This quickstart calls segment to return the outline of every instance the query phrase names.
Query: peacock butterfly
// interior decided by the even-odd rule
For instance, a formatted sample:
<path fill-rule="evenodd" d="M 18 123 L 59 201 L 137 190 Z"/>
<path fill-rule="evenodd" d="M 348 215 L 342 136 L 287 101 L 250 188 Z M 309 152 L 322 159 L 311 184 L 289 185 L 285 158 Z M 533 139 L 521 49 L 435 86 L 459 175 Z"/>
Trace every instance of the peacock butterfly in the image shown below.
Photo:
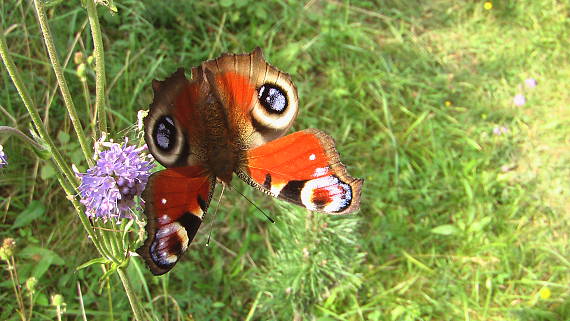
<path fill-rule="evenodd" d="M 216 59 L 207 61 L 191 69 L 192 77 L 189 81 L 181 68 L 164 81 L 153 81 L 154 98 L 144 122 L 145 141 L 153 157 L 168 169 L 151 174 L 143 194 L 145 205 L 147 239 L 137 251 L 144 259 L 154 275 L 161 275 L 173 268 L 194 238 L 208 208 L 216 181 L 228 184 L 234 173 L 247 183 L 267 194 L 304 207 L 309 210 L 335 214 L 343 214 L 358 211 L 363 180 L 351 177 L 339 159 L 333 139 L 318 129 L 307 129 L 282 137 L 291 126 L 298 113 L 298 100 L 297 91 L 289 76 L 266 62 L 259 47 L 249 54 L 225 54 Z"/>

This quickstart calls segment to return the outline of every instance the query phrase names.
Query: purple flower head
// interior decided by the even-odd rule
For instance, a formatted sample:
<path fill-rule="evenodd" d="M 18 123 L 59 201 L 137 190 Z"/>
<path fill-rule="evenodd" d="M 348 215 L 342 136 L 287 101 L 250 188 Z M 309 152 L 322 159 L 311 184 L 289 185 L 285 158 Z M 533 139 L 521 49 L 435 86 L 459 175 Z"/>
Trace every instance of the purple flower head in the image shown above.
<path fill-rule="evenodd" d="M 529 78 L 525 80 L 525 85 L 529 88 L 535 88 L 537 86 L 537 82 L 536 79 L 532 78 Z"/>
<path fill-rule="evenodd" d="M 98 141 L 98 145 L 107 149 L 99 151 L 96 165 L 90 168 L 84 173 L 77 173 L 81 180 L 79 191 L 81 198 L 81 203 L 87 207 L 86 214 L 91 217 L 108 219 L 113 218 L 131 218 L 130 212 L 135 206 L 135 196 L 140 196 L 148 180 L 149 172 L 155 165 L 145 159 L 141 152 L 147 146 L 137 147 L 128 145 L 128 138 L 125 142 L 121 145 L 117 143 Z"/>
<path fill-rule="evenodd" d="M 0 145 L 0 168 L 4 167 L 8 164 L 7 160 L 7 156 L 6 155 L 3 151 L 3 147 L 4 146 Z"/>
<path fill-rule="evenodd" d="M 524 95 L 520 94 L 517 94 L 513 99 L 513 103 L 517 106 L 522 106 L 526 103 L 526 99 Z"/>
<path fill-rule="evenodd" d="M 498 126 L 493 128 L 493 134 L 496 135 L 502 135 L 507 133 L 508 132 L 508 128 L 504 126 L 500 126 L 499 128 Z"/>

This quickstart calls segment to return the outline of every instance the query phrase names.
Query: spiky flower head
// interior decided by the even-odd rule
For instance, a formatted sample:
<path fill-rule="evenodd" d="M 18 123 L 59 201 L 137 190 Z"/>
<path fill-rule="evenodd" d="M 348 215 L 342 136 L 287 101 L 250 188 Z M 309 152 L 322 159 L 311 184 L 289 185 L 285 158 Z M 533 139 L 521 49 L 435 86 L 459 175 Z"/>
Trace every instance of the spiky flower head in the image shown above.
<path fill-rule="evenodd" d="M 529 78 L 525 80 L 525 85 L 529 88 L 535 88 L 537 86 L 537 82 L 536 79 L 532 78 Z"/>
<path fill-rule="evenodd" d="M 85 205 L 87 209 L 86 214 L 91 217 L 107 219 L 116 218 L 132 218 L 131 212 L 136 206 L 135 197 L 139 197 L 144 189 L 151 171 L 154 166 L 141 152 L 146 149 L 146 145 L 139 147 L 128 145 L 128 139 L 122 144 L 100 140 L 96 143 L 97 163 L 84 173 L 77 173 L 81 180 L 79 188 L 81 203 Z"/>
<path fill-rule="evenodd" d="M 522 106 L 526 103 L 526 99 L 524 95 L 522 94 L 516 94 L 513 99 L 513 103 L 517 106 Z"/>
<path fill-rule="evenodd" d="M 504 126 L 497 126 L 493 128 L 493 134 L 498 135 L 502 135 L 508 133 L 508 128 Z"/>
<path fill-rule="evenodd" d="M 1 144 L 0 147 L 0 169 L 8 164 L 7 159 L 7 157 L 3 150 L 3 146 Z"/>

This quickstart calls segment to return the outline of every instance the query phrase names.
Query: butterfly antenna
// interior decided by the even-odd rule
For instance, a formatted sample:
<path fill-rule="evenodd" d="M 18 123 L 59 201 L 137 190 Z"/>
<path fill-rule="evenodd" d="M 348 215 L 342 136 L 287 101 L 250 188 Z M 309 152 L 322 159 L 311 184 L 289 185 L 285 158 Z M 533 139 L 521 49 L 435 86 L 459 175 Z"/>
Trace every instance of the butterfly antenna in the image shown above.
<path fill-rule="evenodd" d="M 235 190 L 251 204 L 265 216 L 271 223 L 275 223 L 275 221 L 259 207 L 242 193 L 240 191 L 236 189 L 232 186 L 233 189 Z"/>
<path fill-rule="evenodd" d="M 218 200 L 217 205 L 214 212 L 212 220 L 213 220 L 211 225 L 210 223 L 210 230 L 208 234 L 208 238 L 207 241 L 206 246 L 209 246 L 210 241 L 213 227 L 213 223 L 215 222 L 215 218 L 219 208 L 225 189 L 225 184 L 222 184 L 222 190 Z"/>

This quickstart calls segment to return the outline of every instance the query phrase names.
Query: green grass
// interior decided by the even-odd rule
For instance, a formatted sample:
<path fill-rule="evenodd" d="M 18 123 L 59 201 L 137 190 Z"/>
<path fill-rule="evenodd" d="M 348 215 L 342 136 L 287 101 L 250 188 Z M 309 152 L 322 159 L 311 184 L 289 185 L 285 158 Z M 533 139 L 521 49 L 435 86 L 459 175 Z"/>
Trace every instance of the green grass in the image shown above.
<path fill-rule="evenodd" d="M 132 129 L 138 109 L 146 109 L 152 99 L 151 79 L 162 79 L 181 66 L 188 68 L 224 52 L 246 52 L 260 45 L 270 63 L 291 74 L 300 92 L 300 113 L 293 130 L 315 127 L 331 134 L 352 175 L 365 178 L 360 213 L 347 217 L 331 217 L 307 212 L 268 198 L 236 180 L 235 185 L 278 221 L 272 226 L 236 192 L 226 191 L 218 216 L 203 227 L 185 259 L 166 277 L 152 277 L 137 257 L 127 268 L 142 303 L 158 319 L 234 320 L 249 317 L 253 320 L 570 320 L 569 184 L 570 170 L 570 51 L 570 5 L 563 1 L 494 1 L 494 9 L 484 10 L 482 1 L 294 1 L 269 3 L 257 1 L 195 1 L 190 4 L 119 0 L 117 16 L 99 7 L 104 37 L 111 133 L 117 140 Z M 117 276 L 101 282 L 102 268 L 96 265 L 77 271 L 75 267 L 97 256 L 49 166 L 13 137 L 0 137 L 11 164 L 0 171 L 0 238 L 14 237 L 17 243 L 15 258 L 20 281 L 37 276 L 33 320 L 55 319 L 55 307 L 48 305 L 51 294 L 63 294 L 67 320 L 81 320 L 77 285 L 81 284 L 83 303 L 89 320 L 130 319 L 130 306 Z M 9 1 L 0 3 L 1 21 L 11 52 L 42 115 L 49 114 L 48 127 L 69 160 L 86 169 L 59 92 L 48 105 L 56 84 L 41 38 L 32 4 Z M 55 2 L 48 15 L 60 57 L 79 51 L 89 56 L 93 47 L 84 9 L 76 2 Z M 7 73 L 3 68 L 0 107 L 0 123 L 28 132 L 30 120 Z M 3 270 L 0 295 L 0 319 L 18 320 L 16 301 L 7 271 Z M 66 76 L 84 125 L 90 124 L 82 89 L 72 58 L 66 68 Z M 34 199 L 38 217 L 27 225 L 11 228 Z M 88 69 L 89 101 L 94 105 L 94 72 Z M 524 93 L 528 103 L 518 108 L 511 102 L 516 93 Z M 538 86 L 532 90 L 523 86 L 525 78 L 537 78 Z M 505 135 L 493 135 L 496 125 L 509 128 Z M 211 227 L 214 241 L 209 247 L 203 246 Z M 539 295 L 547 289 L 552 293 L 547 299 Z M 69 52 L 77 33 L 80 41 Z"/>

